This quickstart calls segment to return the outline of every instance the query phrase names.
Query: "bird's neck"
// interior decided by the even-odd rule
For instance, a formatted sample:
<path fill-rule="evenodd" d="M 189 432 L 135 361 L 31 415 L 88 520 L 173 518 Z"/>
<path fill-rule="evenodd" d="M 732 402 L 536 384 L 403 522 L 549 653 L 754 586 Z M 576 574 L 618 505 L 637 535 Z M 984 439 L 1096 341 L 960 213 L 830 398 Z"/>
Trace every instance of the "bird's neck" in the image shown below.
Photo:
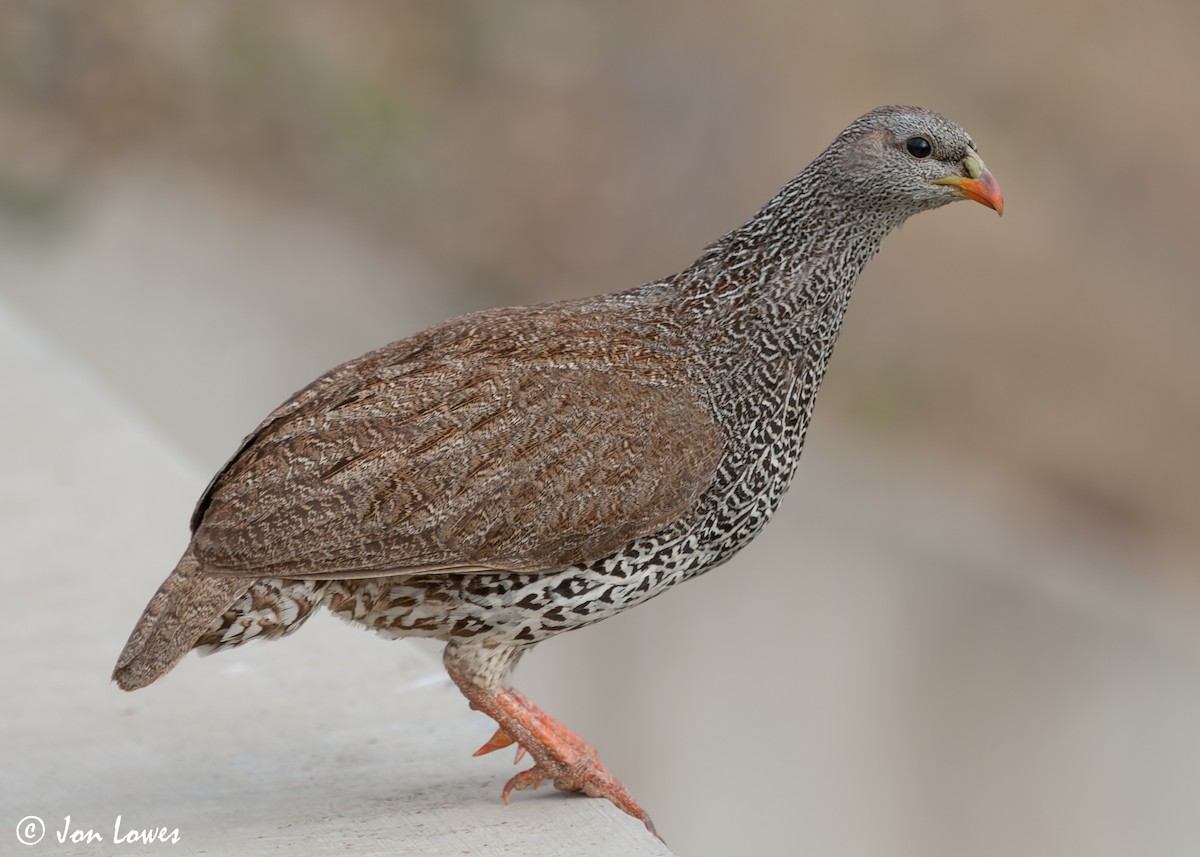
<path fill-rule="evenodd" d="M 672 279 L 688 324 L 698 324 L 708 336 L 735 350 L 751 349 L 767 356 L 792 360 L 828 359 L 855 282 L 888 233 L 904 219 L 895 213 L 855 203 L 854 193 L 827 180 L 828 166 L 819 160 L 775 195 L 755 216 L 708 248 L 696 263 Z"/>
<path fill-rule="evenodd" d="M 812 167 L 774 197 L 756 216 L 715 244 L 690 268 L 658 286 L 654 300 L 667 299 L 686 340 L 692 344 L 714 419 L 725 430 L 726 440 L 719 476 L 702 502 L 697 527 L 705 533 L 706 566 L 722 562 L 753 538 L 773 513 L 787 489 L 798 462 L 819 390 L 855 281 L 896 221 L 839 197 Z"/>

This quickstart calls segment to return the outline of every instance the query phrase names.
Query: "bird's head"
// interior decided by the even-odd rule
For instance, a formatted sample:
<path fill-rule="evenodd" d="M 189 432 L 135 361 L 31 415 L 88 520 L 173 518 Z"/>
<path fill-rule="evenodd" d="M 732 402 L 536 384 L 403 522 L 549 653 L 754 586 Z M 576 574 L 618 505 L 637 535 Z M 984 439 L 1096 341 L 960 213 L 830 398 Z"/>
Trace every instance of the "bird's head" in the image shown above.
<path fill-rule="evenodd" d="M 871 208 L 892 209 L 904 217 L 961 199 L 972 199 L 1002 214 L 1004 202 L 1000 187 L 985 166 L 971 138 L 961 127 L 935 112 L 918 107 L 889 106 L 878 108 L 859 118 L 842 132 L 827 153 L 839 167 L 839 172 L 853 183 L 852 192 L 857 202 Z"/>

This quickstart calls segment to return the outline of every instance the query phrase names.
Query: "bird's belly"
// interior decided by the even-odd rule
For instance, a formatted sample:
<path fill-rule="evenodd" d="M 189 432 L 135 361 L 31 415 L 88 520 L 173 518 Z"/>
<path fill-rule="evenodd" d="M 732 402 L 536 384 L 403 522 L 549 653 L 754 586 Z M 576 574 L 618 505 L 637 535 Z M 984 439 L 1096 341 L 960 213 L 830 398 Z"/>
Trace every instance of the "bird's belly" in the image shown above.
<path fill-rule="evenodd" d="M 385 637 L 424 636 L 451 641 L 482 637 L 498 641 L 531 644 L 563 632 L 589 625 L 642 603 L 672 587 L 728 560 L 759 533 L 777 506 L 782 486 L 755 497 L 750 505 L 714 505 L 710 512 L 689 527 L 672 529 L 633 542 L 623 550 L 588 565 L 540 573 L 486 573 L 332 581 L 324 601 L 338 617 L 369 627 Z"/>

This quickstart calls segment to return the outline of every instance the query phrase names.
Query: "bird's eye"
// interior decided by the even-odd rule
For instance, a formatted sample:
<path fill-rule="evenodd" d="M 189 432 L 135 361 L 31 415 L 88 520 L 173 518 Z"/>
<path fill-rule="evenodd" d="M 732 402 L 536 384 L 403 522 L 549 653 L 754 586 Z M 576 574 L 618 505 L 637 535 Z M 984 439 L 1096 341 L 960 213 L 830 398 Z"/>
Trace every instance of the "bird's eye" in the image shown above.
<path fill-rule="evenodd" d="M 933 151 L 931 143 L 925 138 L 920 136 L 916 136 L 908 139 L 905 144 L 906 149 L 910 155 L 916 158 L 921 159 L 929 157 Z"/>

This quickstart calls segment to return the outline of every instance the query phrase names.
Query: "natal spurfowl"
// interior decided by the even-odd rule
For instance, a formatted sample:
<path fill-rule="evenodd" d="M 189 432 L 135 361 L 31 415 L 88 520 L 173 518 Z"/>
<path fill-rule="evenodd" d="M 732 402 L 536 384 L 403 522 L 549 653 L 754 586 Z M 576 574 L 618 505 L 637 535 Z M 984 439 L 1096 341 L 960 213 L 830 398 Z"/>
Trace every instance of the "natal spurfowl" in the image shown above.
<path fill-rule="evenodd" d="M 117 663 L 114 678 L 127 691 L 146 686 L 172 668 L 190 649 L 216 650 L 295 631 L 320 606 L 389 637 L 426 636 L 446 641 L 444 665 L 472 705 L 498 722 L 497 733 L 479 752 L 518 743 L 536 763 L 510 780 L 503 794 L 549 779 L 561 788 L 605 797 L 649 825 L 648 815 L 598 761 L 594 750 L 507 685 L 520 656 L 543 639 L 613 616 L 729 559 L 766 525 L 792 479 L 818 391 L 856 279 L 888 233 L 912 215 L 966 198 L 1002 211 L 1002 194 L 965 130 L 932 111 L 892 105 L 858 118 L 754 216 L 714 244 L 679 274 L 611 295 L 527 307 L 492 309 L 457 318 L 333 368 L 270 414 L 213 479 L 191 517 L 192 537 L 180 561 L 147 606 Z"/>

